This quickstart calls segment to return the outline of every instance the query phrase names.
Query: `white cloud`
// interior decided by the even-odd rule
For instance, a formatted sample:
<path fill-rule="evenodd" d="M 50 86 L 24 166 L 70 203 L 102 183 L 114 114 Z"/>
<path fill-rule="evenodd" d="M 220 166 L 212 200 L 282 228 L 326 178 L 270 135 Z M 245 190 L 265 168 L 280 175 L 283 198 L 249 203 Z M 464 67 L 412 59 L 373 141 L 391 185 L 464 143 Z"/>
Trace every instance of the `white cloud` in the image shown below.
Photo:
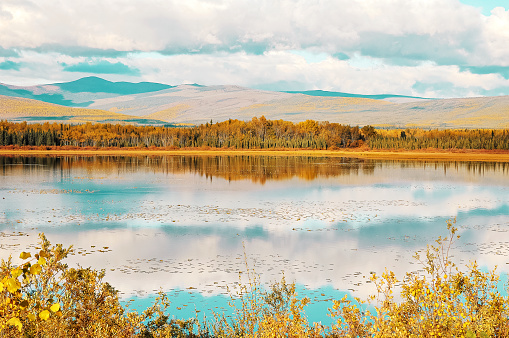
<path fill-rule="evenodd" d="M 177 55 L 167 56 L 156 53 L 136 53 L 116 58 L 103 58 L 111 63 L 119 62 L 129 67 L 140 71 L 142 77 L 110 74 L 100 74 L 101 77 L 114 81 L 150 81 L 176 85 L 183 83 L 197 83 L 205 85 L 230 84 L 263 89 L 280 90 L 303 90 L 318 89 L 368 94 L 393 93 L 399 94 L 436 97 L 445 97 L 463 95 L 481 95 L 480 90 L 493 90 L 500 87 L 509 87 L 509 81 L 496 74 L 473 74 L 467 71 L 462 71 L 456 66 L 438 66 L 432 62 L 424 63 L 414 66 L 405 66 L 385 64 L 379 60 L 354 56 L 349 60 L 339 60 L 330 56 L 318 62 L 308 62 L 305 55 L 297 55 L 292 51 L 271 51 L 259 56 L 243 53 L 228 53 L 224 52 L 211 54 Z M 21 71 L 3 71 L 2 82 L 11 84 L 28 85 L 75 80 L 78 74 L 64 71 L 63 64 L 72 65 L 89 61 L 88 57 L 76 57 L 54 53 L 22 52 L 17 61 L 23 64 Z M 439 90 L 412 88 L 416 83 L 437 84 L 446 84 L 463 89 L 449 94 L 445 89 Z"/>
<path fill-rule="evenodd" d="M 314 47 L 330 52 L 363 44 L 358 35 L 364 32 L 377 32 L 395 36 L 414 35 L 437 35 L 444 34 L 451 38 L 456 38 L 467 32 L 479 28 L 482 23 L 481 16 L 476 10 L 452 0 L 444 1 L 362 1 L 352 2 L 344 0 L 334 1 L 322 1 L 310 0 L 297 2 L 288 0 L 264 1 L 253 1 L 241 0 L 229 2 L 194 1 L 190 2 L 174 1 L 161 2 L 153 0 L 145 1 L 141 4 L 128 0 L 110 1 L 106 7 L 103 1 L 92 0 L 85 2 L 64 2 L 48 0 L 36 5 L 26 2 L 9 1 L 2 6 L 2 12 L 10 14 L 13 18 L 2 23 L 1 46 L 32 47 L 46 43 L 67 44 L 76 44 L 93 48 L 152 51 L 167 48 L 200 48 L 207 44 L 222 45 L 226 48 L 249 42 L 263 43 L 268 48 L 280 48 L 284 49 Z"/>
<path fill-rule="evenodd" d="M 492 10 L 492 15 L 485 19 L 484 41 L 489 60 L 479 60 L 479 64 L 493 64 L 505 66 L 509 66 L 509 50 L 508 46 L 509 36 L 509 10 L 505 11 L 502 7 L 498 7 Z"/>
<path fill-rule="evenodd" d="M 3 82 L 21 83 L 33 79 L 31 83 L 38 79 L 64 81 L 76 75 L 63 73 L 58 63 L 66 54 L 76 57 L 68 62 L 79 62 L 79 56 L 115 58 L 120 62 L 141 69 L 141 79 L 170 83 L 195 82 L 206 84 L 235 84 L 258 87 L 273 83 L 292 84 L 299 89 L 323 89 L 370 93 L 391 92 L 411 95 L 413 83 L 432 80 L 466 88 L 472 86 L 486 89 L 507 86 L 507 81 L 495 74 L 471 74 L 460 67 L 475 66 L 508 66 L 509 12 L 500 7 L 492 10 L 491 16 L 483 16 L 478 9 L 453 0 L 364 0 L 354 1 L 338 0 L 266 1 L 230 0 L 156 1 L 109 0 L 107 4 L 94 0 L 84 2 L 47 0 L 40 2 L 7 0 L 0 4 L 0 46 L 6 49 L 15 48 L 23 51 L 21 61 L 32 64 L 19 71 L 1 71 Z M 327 55 L 341 55 L 352 59 L 340 61 Z M 30 50 L 43 59 L 31 61 Z"/>

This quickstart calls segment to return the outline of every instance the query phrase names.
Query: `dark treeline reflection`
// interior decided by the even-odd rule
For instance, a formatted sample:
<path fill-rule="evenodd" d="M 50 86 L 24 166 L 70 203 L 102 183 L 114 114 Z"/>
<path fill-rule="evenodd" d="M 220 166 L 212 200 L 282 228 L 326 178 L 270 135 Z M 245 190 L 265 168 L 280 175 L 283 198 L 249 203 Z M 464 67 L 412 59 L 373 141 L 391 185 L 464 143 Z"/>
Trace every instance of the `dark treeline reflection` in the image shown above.
<path fill-rule="evenodd" d="M 509 163 L 505 162 L 473 162 L 467 161 L 463 162 L 453 161 L 439 161 L 427 160 L 423 161 L 401 160 L 383 160 L 383 163 L 399 167 L 403 169 L 421 169 L 425 168 L 439 170 L 447 174 L 447 172 L 456 172 L 460 170 L 465 171 L 473 175 L 483 176 L 486 173 L 498 173 L 504 175 L 509 175 Z"/>
<path fill-rule="evenodd" d="M 106 174 L 136 172 L 140 171 L 145 172 L 180 174 L 196 174 L 207 177 L 217 177 L 232 181 L 237 180 L 251 180 L 262 184 L 268 180 L 284 180 L 296 177 L 307 180 L 311 180 L 322 177 L 328 177 L 344 175 L 356 175 L 360 172 L 366 175 L 373 174 L 374 170 L 374 163 L 369 160 L 350 158 L 334 158 L 295 156 L 249 156 L 239 155 L 229 156 L 219 155 L 217 156 L 63 156 L 51 157 L 0 156 L 0 165 L 5 175 L 13 172 L 20 173 L 26 172 L 56 170 L 68 171 L 81 168 L 94 175 L 101 173 Z"/>
<path fill-rule="evenodd" d="M 373 175 L 376 168 L 382 169 L 386 167 L 403 169 L 408 168 L 430 168 L 445 172 L 463 170 L 475 175 L 482 175 L 487 172 L 493 172 L 509 176 L 509 163 L 475 162 L 396 161 L 378 160 L 338 157 L 277 156 L 218 155 L 214 156 L 187 156 L 183 155 L 161 156 L 152 155 L 144 156 L 86 156 L 74 155 L 72 156 L 0 156 L 0 167 L 3 175 L 24 174 L 39 172 L 83 170 L 92 176 L 100 173 L 107 174 L 145 172 L 177 174 L 196 174 L 207 177 L 219 177 L 230 181 L 239 180 L 249 180 L 263 184 L 268 180 L 284 180 L 294 178 L 310 180 L 346 175 Z"/>

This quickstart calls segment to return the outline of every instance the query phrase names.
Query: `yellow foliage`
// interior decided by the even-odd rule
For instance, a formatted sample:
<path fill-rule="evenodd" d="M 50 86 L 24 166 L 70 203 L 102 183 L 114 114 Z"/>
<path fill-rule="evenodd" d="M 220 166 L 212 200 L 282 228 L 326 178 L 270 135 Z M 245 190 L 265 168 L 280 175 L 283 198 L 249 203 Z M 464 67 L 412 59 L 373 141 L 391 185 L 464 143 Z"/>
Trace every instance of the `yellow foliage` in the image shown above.
<path fill-rule="evenodd" d="M 35 264 L 30 267 L 30 273 L 33 275 L 37 275 L 41 272 L 42 268 L 39 264 Z"/>
<path fill-rule="evenodd" d="M 53 304 L 50 308 L 50 309 L 52 312 L 56 312 L 60 310 L 60 304 L 58 303 Z"/>
<path fill-rule="evenodd" d="M 18 267 L 18 268 L 12 270 L 11 273 L 11 274 L 13 278 L 17 278 L 22 274 L 22 270 Z"/>
<path fill-rule="evenodd" d="M 7 321 L 7 325 L 16 326 L 21 333 L 22 327 L 22 325 L 19 319 L 15 317 L 13 317 Z"/>
<path fill-rule="evenodd" d="M 19 282 L 16 279 L 12 278 L 8 278 L 4 284 L 7 289 L 7 291 L 11 293 L 15 293 L 21 286 Z"/>
<path fill-rule="evenodd" d="M 448 237 L 439 237 L 434 245 L 429 245 L 424 255 L 415 254 L 415 259 L 422 264 L 423 272 L 410 272 L 400 280 L 393 272 L 387 270 L 380 276 L 373 274 L 371 278 L 378 292 L 367 300 L 343 298 L 332 302 L 330 313 L 335 322 L 330 327 L 309 323 L 304 309 L 309 302 L 308 298 L 299 298 L 294 283 L 287 283 L 284 277 L 266 290 L 260 283 L 259 278 L 246 264 L 248 281 L 241 282 L 232 297 L 231 308 L 233 316 L 214 313 L 214 321 L 174 320 L 168 313 L 170 304 L 166 295 L 161 293 L 154 304 L 141 314 L 130 312 L 120 304 L 116 291 L 107 283 L 102 282 L 104 271 L 69 268 L 60 262 L 72 251 L 59 245 L 51 247 L 45 237 L 41 234 L 41 250 L 33 260 L 45 258 L 47 264 L 42 264 L 26 262 L 20 267 L 12 266 L 10 260 L 1 264 L 0 271 L 0 336 L 13 337 L 233 337 L 444 337 L 509 337 L 509 297 L 501 295 L 498 289 L 499 277 L 495 271 L 481 272 L 475 261 L 470 264 L 467 272 L 461 272 L 451 260 L 449 254 L 453 242 L 459 238 L 453 222 L 448 222 Z M 399 284 L 400 293 L 396 298 L 395 291 Z M 366 311 L 368 304 L 374 310 Z"/>
<path fill-rule="evenodd" d="M 21 252 L 20 257 L 20 258 L 24 260 L 31 257 L 31 254 L 26 252 Z"/>
<path fill-rule="evenodd" d="M 47 310 L 43 310 L 43 311 L 39 313 L 39 318 L 41 318 L 43 320 L 48 320 L 50 316 L 50 312 Z"/>

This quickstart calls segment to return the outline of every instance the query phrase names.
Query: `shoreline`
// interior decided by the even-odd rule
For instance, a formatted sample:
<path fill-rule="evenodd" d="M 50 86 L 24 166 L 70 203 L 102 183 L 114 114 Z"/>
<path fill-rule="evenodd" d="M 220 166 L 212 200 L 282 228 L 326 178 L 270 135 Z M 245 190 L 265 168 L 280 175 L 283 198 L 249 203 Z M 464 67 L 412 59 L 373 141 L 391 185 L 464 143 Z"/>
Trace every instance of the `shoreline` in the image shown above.
<path fill-rule="evenodd" d="M 468 161 L 491 162 L 509 162 L 509 151 L 465 150 L 411 150 L 380 150 L 358 149 L 326 150 L 294 149 L 177 149 L 97 149 L 10 149 L 0 148 L 0 156 L 72 156 L 76 155 L 91 156 L 166 156 L 185 155 L 204 156 L 229 155 L 234 156 L 238 155 L 261 156 L 302 156 L 325 157 L 347 157 L 371 159 L 400 160 L 425 160 L 448 161 Z"/>

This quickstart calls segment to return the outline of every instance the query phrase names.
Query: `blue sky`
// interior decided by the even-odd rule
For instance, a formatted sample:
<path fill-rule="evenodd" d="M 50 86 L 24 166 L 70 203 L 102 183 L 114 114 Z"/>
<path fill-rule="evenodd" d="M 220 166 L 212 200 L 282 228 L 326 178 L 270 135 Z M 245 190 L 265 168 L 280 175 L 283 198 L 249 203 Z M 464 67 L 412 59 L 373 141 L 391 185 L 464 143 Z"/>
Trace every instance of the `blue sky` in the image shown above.
<path fill-rule="evenodd" d="M 317 89 L 366 94 L 381 94 L 386 93 L 432 97 L 457 97 L 499 95 L 509 95 L 509 2 L 496 0 L 200 0 L 143 0 L 96 0 L 63 2 L 56 0 L 1 0 L 0 5 L 0 82 L 15 85 L 28 85 L 70 81 L 86 76 L 95 75 L 114 81 L 150 81 L 176 85 L 183 83 L 197 83 L 205 85 L 230 84 L 269 90 L 306 90 Z"/>
<path fill-rule="evenodd" d="M 501 7 L 505 9 L 509 9 L 509 2 L 502 1 L 498 0 L 460 0 L 461 3 L 475 7 L 481 9 L 482 14 L 487 16 L 491 15 L 491 11 L 495 8 L 497 7 Z"/>

